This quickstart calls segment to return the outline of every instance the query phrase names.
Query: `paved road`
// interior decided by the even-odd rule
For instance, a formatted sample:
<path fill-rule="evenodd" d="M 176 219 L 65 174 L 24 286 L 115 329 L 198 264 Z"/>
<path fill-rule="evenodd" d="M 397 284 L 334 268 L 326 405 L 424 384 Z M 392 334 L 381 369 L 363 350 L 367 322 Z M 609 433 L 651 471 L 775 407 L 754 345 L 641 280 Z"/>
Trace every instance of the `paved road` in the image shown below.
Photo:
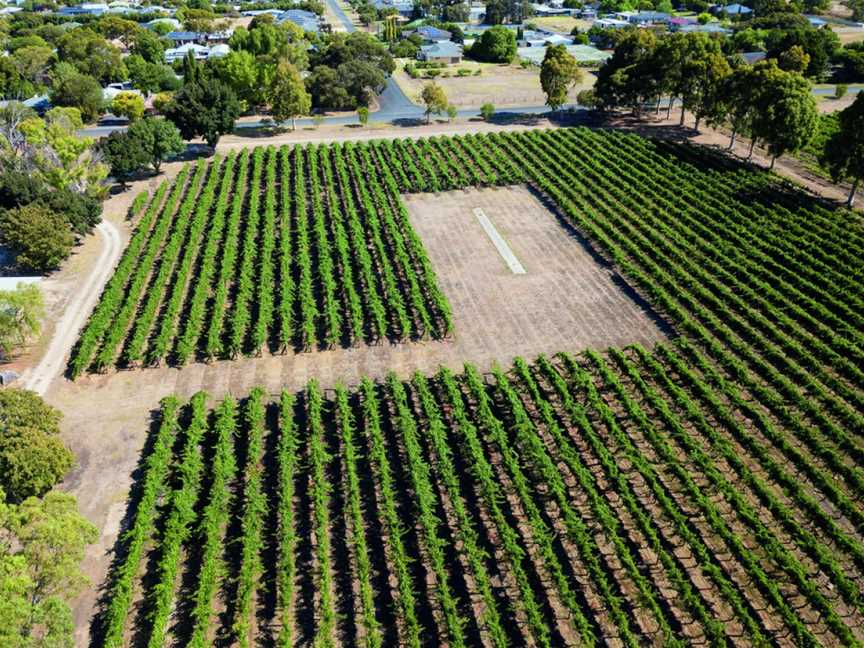
<path fill-rule="evenodd" d="M 103 240 L 103 249 L 89 276 L 65 308 L 62 318 L 57 322 L 53 336 L 44 355 L 38 364 L 24 376 L 24 387 L 41 395 L 45 394 L 53 381 L 62 371 L 80 330 L 84 325 L 120 257 L 123 248 L 119 230 L 107 220 L 103 220 L 95 227 Z"/>

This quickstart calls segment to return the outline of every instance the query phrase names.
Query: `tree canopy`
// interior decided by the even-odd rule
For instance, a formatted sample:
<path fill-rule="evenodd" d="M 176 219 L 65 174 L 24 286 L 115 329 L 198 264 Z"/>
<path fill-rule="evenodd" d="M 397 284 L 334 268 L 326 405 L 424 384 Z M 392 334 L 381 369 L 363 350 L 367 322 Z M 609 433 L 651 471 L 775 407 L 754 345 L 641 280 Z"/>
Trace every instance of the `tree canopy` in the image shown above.
<path fill-rule="evenodd" d="M 41 319 L 44 315 L 44 301 L 42 293 L 38 285 L 21 283 L 15 290 L 6 290 L 0 291 L 0 358 L 7 357 L 18 347 L 24 344 L 39 332 Z"/>
<path fill-rule="evenodd" d="M 15 255 L 17 265 L 41 273 L 57 269 L 61 262 L 68 257 L 74 244 L 74 237 L 68 223 L 62 215 L 39 203 L 32 204 L 0 212 L 0 240 L 10 247 Z"/>
<path fill-rule="evenodd" d="M 233 131 L 235 122 L 241 111 L 241 105 L 234 91 L 208 75 L 201 78 L 188 82 L 173 96 L 171 101 L 165 109 L 165 117 L 176 125 L 184 139 L 189 140 L 199 136 L 203 137 L 209 146 L 215 147 L 221 135 Z"/>
<path fill-rule="evenodd" d="M 447 110 L 449 103 L 443 88 L 432 82 L 424 86 L 421 95 L 421 99 L 426 107 L 425 113 L 427 118 L 427 123 L 429 123 L 431 118 L 431 114 L 439 114 L 443 113 Z"/>
<path fill-rule="evenodd" d="M 497 25 L 485 30 L 471 47 L 469 53 L 471 57 L 477 60 L 494 63 L 509 63 L 515 58 L 517 50 L 516 35 L 514 31 L 503 26 Z"/>
<path fill-rule="evenodd" d="M 296 67 L 287 60 L 282 60 L 277 67 L 269 91 L 269 101 L 273 118 L 277 122 L 283 122 L 291 118 L 292 124 L 296 118 L 309 113 L 311 109 L 311 98 Z"/>
<path fill-rule="evenodd" d="M 568 91 L 580 81 L 582 74 L 575 58 L 567 52 L 566 46 L 561 45 L 548 46 L 541 66 L 540 77 L 541 86 L 547 98 L 546 103 L 555 111 L 567 102 Z"/>
<path fill-rule="evenodd" d="M 0 644 L 7 648 L 70 647 L 74 645 L 74 626 L 69 602 L 89 583 L 80 568 L 87 546 L 98 540 L 98 529 L 80 514 L 74 496 L 59 492 L 51 492 L 43 499 L 29 498 L 20 504 L 5 504 L 0 491 Z"/>
<path fill-rule="evenodd" d="M 59 433 L 60 412 L 48 405 L 36 393 L 26 390 L 9 388 L 0 391 L 0 487 L 6 494 L 10 501 L 19 502 L 31 496 L 42 496 L 64 477 L 74 464 L 74 456 L 62 442 Z"/>
<path fill-rule="evenodd" d="M 854 204 L 855 194 L 864 176 L 864 93 L 859 92 L 852 104 L 839 113 L 839 129 L 827 142 L 821 162 L 830 172 L 835 182 L 843 180 L 852 180 L 852 185 L 847 202 L 850 207 Z"/>

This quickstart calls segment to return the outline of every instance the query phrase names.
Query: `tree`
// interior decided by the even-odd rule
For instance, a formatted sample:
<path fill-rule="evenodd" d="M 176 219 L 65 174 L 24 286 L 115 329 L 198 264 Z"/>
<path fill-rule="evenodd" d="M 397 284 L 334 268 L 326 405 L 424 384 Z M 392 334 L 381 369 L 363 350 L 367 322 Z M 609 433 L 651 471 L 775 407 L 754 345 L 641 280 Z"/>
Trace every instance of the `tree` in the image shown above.
<path fill-rule="evenodd" d="M 110 110 L 116 116 L 124 117 L 128 118 L 130 122 L 135 122 L 143 117 L 145 109 L 144 99 L 140 94 L 133 92 L 125 91 L 117 94 L 112 100 Z"/>
<path fill-rule="evenodd" d="M 449 103 L 443 89 L 433 82 L 425 85 L 421 94 L 421 99 L 426 107 L 425 113 L 427 118 L 427 125 L 431 120 L 431 114 L 440 114 L 446 111 Z"/>
<path fill-rule="evenodd" d="M 228 84 L 237 96 L 247 107 L 263 105 L 267 100 L 269 83 L 265 83 L 265 78 L 272 75 L 272 71 L 268 70 L 269 66 L 265 62 L 257 60 L 253 54 L 247 51 L 238 50 L 216 60 L 214 68 L 218 77 Z"/>
<path fill-rule="evenodd" d="M 541 85 L 547 98 L 546 103 L 556 112 L 566 101 L 569 90 L 581 80 L 582 74 L 575 58 L 569 53 L 564 45 L 554 45 L 547 48 L 541 65 L 540 78 Z"/>
<path fill-rule="evenodd" d="M 38 203 L 34 203 L 15 209 L 7 210 L 0 215 L 0 236 L 16 255 L 16 263 L 25 268 L 41 273 L 56 269 L 62 261 L 68 257 L 74 244 L 74 238 L 70 228 L 63 216 Z"/>
<path fill-rule="evenodd" d="M 127 72 L 123 60 L 121 51 L 116 47 L 108 42 L 103 36 L 88 28 L 80 27 L 71 30 L 58 40 L 57 47 L 58 60 L 73 64 L 80 73 L 93 77 L 101 83 L 106 83 L 124 80 Z"/>
<path fill-rule="evenodd" d="M 786 71 L 797 72 L 803 74 L 808 68 L 810 61 L 810 55 L 806 53 L 800 45 L 793 45 L 787 50 L 781 53 L 778 58 L 778 64 L 780 68 Z"/>
<path fill-rule="evenodd" d="M 597 101 L 595 93 L 593 89 L 587 89 L 579 92 L 576 98 L 577 104 L 589 109 L 592 110 L 597 107 Z"/>
<path fill-rule="evenodd" d="M 825 151 L 822 156 L 821 162 L 829 171 L 835 183 L 848 178 L 853 182 L 847 201 L 847 206 L 852 207 L 855 200 L 855 194 L 864 176 L 864 93 L 859 93 L 852 104 L 839 113 L 839 129 L 826 143 Z"/>
<path fill-rule="evenodd" d="M 818 119 L 818 111 L 816 102 L 811 93 L 810 83 L 798 73 L 782 71 L 773 60 L 759 66 L 756 72 L 756 84 L 760 88 L 757 99 L 757 109 L 752 128 L 754 137 L 765 142 L 772 158 L 770 168 L 773 169 L 776 158 L 788 151 L 795 151 L 801 148 L 812 138 Z"/>
<path fill-rule="evenodd" d="M 72 647 L 74 627 L 69 603 L 89 582 L 79 567 L 87 547 L 99 538 L 98 529 L 79 513 L 75 498 L 65 493 L 51 492 L 43 499 L 29 498 L 19 505 L 3 504 L 0 491 L 0 600 L 0 644 L 9 648 L 29 648 L 33 646 Z"/>
<path fill-rule="evenodd" d="M 638 114 L 646 101 L 656 98 L 661 91 L 657 81 L 655 51 L 657 47 L 657 41 L 651 30 L 629 30 L 621 36 L 613 54 L 600 69 L 595 87 L 595 95 L 598 107 L 605 109 L 628 107 Z"/>
<path fill-rule="evenodd" d="M 101 85 L 92 77 L 78 72 L 74 72 L 56 79 L 50 94 L 50 98 L 53 105 L 58 106 L 74 107 L 80 110 L 82 118 L 88 122 L 95 121 L 101 112 L 103 105 L 103 95 Z"/>
<path fill-rule="evenodd" d="M 452 122 L 458 115 L 458 108 L 451 103 L 447 107 L 448 122 Z"/>
<path fill-rule="evenodd" d="M 501 25 L 497 25 L 485 30 L 479 39 L 477 39 L 470 49 L 469 53 L 471 57 L 477 60 L 495 63 L 510 63 L 516 55 L 517 50 L 516 35 L 513 31 Z"/>
<path fill-rule="evenodd" d="M 860 22 L 860 21 L 864 20 L 864 0 L 845 0 L 845 4 L 852 12 L 852 20 Z"/>
<path fill-rule="evenodd" d="M 310 113 L 312 103 L 311 98 L 297 68 L 286 59 L 278 63 L 269 91 L 269 101 L 274 121 L 283 122 L 292 119 L 292 130 L 296 130 L 296 117 Z"/>
<path fill-rule="evenodd" d="M 44 301 L 42 293 L 38 285 L 20 283 L 15 290 L 8 290 L 0 291 L 0 357 L 8 357 L 15 348 L 24 344 L 40 331 L 40 322 L 44 314 Z M 0 411 L 0 419 L 4 415 Z"/>
<path fill-rule="evenodd" d="M 171 67 L 163 64 L 150 63 L 140 56 L 133 54 L 126 58 L 126 64 L 133 87 L 147 95 L 164 90 L 173 91 L 179 89 L 181 83 Z"/>
<path fill-rule="evenodd" d="M 491 120 L 495 113 L 495 108 L 493 104 L 488 102 L 481 105 L 480 112 L 481 116 L 487 123 Z"/>
<path fill-rule="evenodd" d="M 145 150 L 137 144 L 136 138 L 130 135 L 129 131 L 114 131 L 100 141 L 99 148 L 105 161 L 110 167 L 112 176 L 124 186 L 129 178 L 139 172 L 149 161 Z"/>
<path fill-rule="evenodd" d="M 148 117 L 132 125 L 128 131 L 136 146 L 143 151 L 145 158 L 145 164 L 151 164 L 156 175 L 160 173 L 161 165 L 164 161 L 182 153 L 185 149 L 181 133 L 173 123 L 164 118 L 154 117 Z"/>
<path fill-rule="evenodd" d="M 164 45 L 162 40 L 152 31 L 148 29 L 140 29 L 132 35 L 131 42 L 129 49 L 131 55 L 137 55 L 147 62 L 154 64 L 162 64 L 164 60 Z"/>
<path fill-rule="evenodd" d="M 211 148 L 215 148 L 221 135 L 233 131 L 235 122 L 240 113 L 240 103 L 233 91 L 214 79 L 206 77 L 186 84 L 174 96 L 165 110 L 166 117 L 176 125 L 184 139 L 189 140 L 201 135 Z"/>
<path fill-rule="evenodd" d="M 369 110 L 366 106 L 362 106 L 357 109 L 358 119 L 359 123 L 364 127 L 367 126 L 369 118 Z"/>
<path fill-rule="evenodd" d="M 697 60 L 694 65 L 688 66 L 687 73 L 693 76 L 690 86 L 689 106 L 696 118 L 695 128 L 698 132 L 700 121 L 705 118 L 716 122 L 726 114 L 727 98 L 724 93 L 726 80 L 733 72 L 726 56 L 718 52 L 709 52 L 703 57 Z"/>
<path fill-rule="evenodd" d="M 82 126 L 81 115 L 77 108 L 65 107 L 57 107 L 48 111 L 43 119 L 28 119 L 21 123 L 20 129 L 28 143 L 26 165 L 37 172 L 47 184 L 56 189 L 68 189 L 96 196 L 102 195 L 104 188 L 100 182 L 106 177 L 108 168 L 93 157 L 93 139 L 78 136 L 77 132 Z"/>
<path fill-rule="evenodd" d="M 19 389 L 5 389 L 0 392 L 0 487 L 12 501 L 19 502 L 31 496 L 42 496 L 61 480 L 74 464 L 74 454 L 61 442 L 59 426 L 61 415 L 59 411 L 47 404 L 35 392 Z"/>

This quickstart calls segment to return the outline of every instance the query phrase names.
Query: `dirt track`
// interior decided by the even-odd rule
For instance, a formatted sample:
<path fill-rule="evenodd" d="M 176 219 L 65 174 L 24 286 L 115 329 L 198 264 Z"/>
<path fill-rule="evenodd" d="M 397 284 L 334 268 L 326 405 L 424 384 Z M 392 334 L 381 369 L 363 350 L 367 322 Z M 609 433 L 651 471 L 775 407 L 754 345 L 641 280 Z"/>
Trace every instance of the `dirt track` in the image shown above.
<path fill-rule="evenodd" d="M 55 378 L 61 374 L 80 330 L 89 316 L 121 255 L 123 249 L 120 232 L 109 220 L 103 220 L 96 228 L 102 240 L 102 250 L 91 273 L 66 306 L 62 317 L 56 327 L 56 331 L 41 361 L 23 377 L 23 387 L 44 395 Z"/>

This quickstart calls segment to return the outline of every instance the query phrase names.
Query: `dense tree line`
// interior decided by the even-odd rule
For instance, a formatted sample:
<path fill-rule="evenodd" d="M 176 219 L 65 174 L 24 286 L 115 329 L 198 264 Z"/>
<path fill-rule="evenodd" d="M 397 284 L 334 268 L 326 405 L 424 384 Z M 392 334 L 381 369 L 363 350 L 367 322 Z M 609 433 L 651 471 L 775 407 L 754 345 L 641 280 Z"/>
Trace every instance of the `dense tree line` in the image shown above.
<path fill-rule="evenodd" d="M 99 161 L 91 139 L 78 137 L 75 132 L 82 127 L 80 114 L 76 108 L 53 108 L 41 119 L 27 108 L 13 102 L 0 111 L 0 241 L 14 253 L 18 266 L 39 272 L 55 269 L 69 254 L 76 240 L 90 232 L 101 218 L 101 201 L 104 191 L 103 181 L 109 169 Z"/>
<path fill-rule="evenodd" d="M 0 645 L 11 648 L 28 648 L 34 646 L 70 646 L 74 644 L 72 611 L 68 603 L 90 583 L 79 568 L 87 546 L 98 539 L 98 530 L 80 514 L 74 496 L 50 489 L 72 468 L 74 457 L 59 439 L 60 412 L 46 404 L 33 392 L 14 389 L 0 390 L 0 595 Z"/>
<path fill-rule="evenodd" d="M 795 151 L 804 146 L 812 135 L 817 120 L 817 111 L 810 84 L 801 73 L 807 62 L 806 55 L 792 49 L 789 56 L 766 60 L 751 66 L 739 59 L 726 57 L 718 41 L 703 34 L 672 34 L 659 39 L 646 29 L 623 34 L 613 55 L 599 71 L 595 94 L 596 106 L 605 110 L 626 107 L 638 114 L 653 104 L 659 109 L 660 98 L 667 98 L 669 113 L 677 101 L 682 105 L 681 125 L 688 111 L 694 115 L 697 130 L 703 120 L 712 125 L 728 124 L 732 131 L 730 147 L 738 135 L 748 135 L 754 145 L 763 142 L 773 160 L 787 151 Z"/>

